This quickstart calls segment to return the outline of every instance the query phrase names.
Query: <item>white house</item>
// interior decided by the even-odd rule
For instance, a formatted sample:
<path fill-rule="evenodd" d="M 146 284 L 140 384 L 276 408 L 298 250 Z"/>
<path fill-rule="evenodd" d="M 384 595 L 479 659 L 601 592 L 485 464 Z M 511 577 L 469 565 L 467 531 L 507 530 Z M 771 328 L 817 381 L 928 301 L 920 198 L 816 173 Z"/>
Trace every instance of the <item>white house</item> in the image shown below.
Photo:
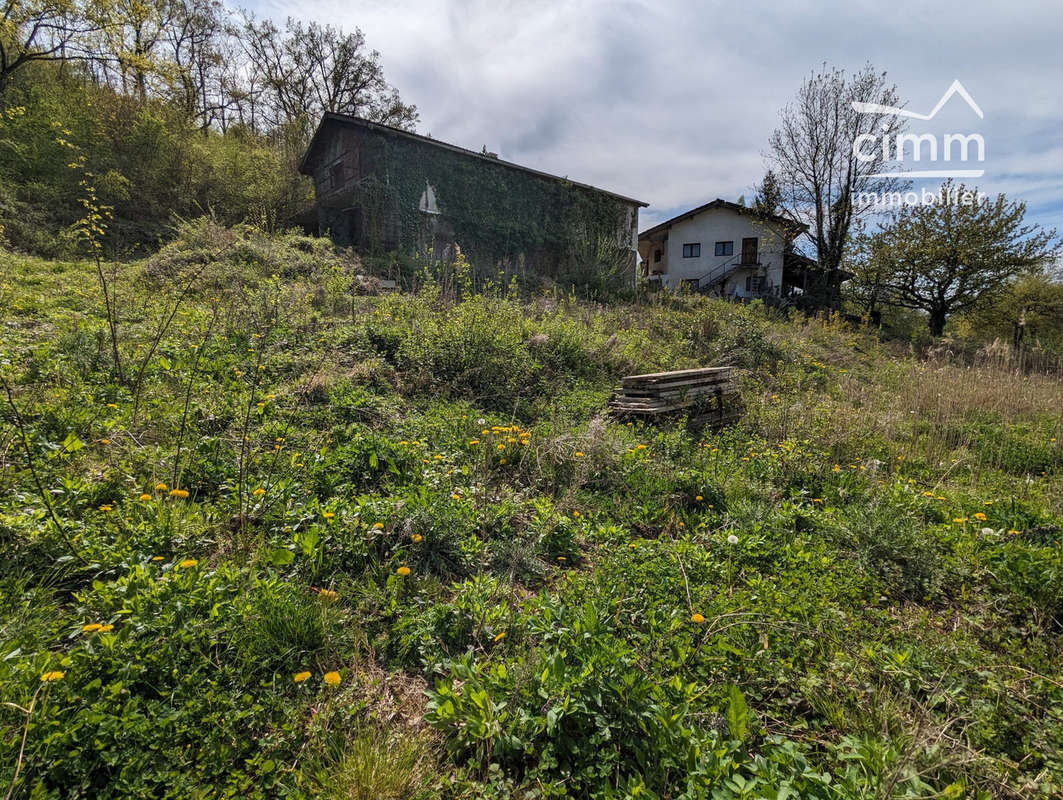
<path fill-rule="evenodd" d="M 809 260 L 793 254 L 791 246 L 794 239 L 805 227 L 785 217 L 759 213 L 750 208 L 717 199 L 650 228 L 639 235 L 638 246 L 643 277 L 649 281 L 674 290 L 682 288 L 728 297 L 744 298 L 784 296 L 791 281 L 787 269 L 809 267 Z M 807 263 L 797 265 L 797 259 Z"/>

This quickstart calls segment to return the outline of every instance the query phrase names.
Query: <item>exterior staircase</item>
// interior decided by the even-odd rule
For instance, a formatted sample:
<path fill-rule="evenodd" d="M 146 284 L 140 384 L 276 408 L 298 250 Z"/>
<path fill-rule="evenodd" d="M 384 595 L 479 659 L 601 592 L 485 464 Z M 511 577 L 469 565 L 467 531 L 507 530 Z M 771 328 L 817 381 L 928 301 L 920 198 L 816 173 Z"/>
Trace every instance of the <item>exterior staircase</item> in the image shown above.
<path fill-rule="evenodd" d="M 759 267 L 759 264 L 742 264 L 740 257 L 717 266 L 707 273 L 695 279 L 698 282 L 695 290 L 700 293 L 706 294 L 710 292 L 726 280 L 732 273 L 741 268 L 755 267 Z"/>

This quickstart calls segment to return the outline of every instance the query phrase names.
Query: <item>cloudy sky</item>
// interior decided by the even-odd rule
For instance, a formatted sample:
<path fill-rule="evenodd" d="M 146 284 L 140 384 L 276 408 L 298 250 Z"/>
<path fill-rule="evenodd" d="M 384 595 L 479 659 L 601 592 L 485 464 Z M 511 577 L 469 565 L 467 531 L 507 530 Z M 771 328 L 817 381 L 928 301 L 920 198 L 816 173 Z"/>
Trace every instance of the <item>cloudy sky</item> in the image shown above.
<path fill-rule="evenodd" d="M 747 197 L 764 172 L 764 151 L 781 109 L 794 95 L 804 77 L 825 63 L 854 71 L 868 61 L 888 73 L 910 110 L 929 112 L 955 78 L 961 81 L 985 114 L 979 120 L 957 96 L 933 121 L 938 130 L 982 134 L 986 143 L 985 176 L 977 182 L 981 189 L 1027 200 L 1030 220 L 1063 230 L 1063 7 L 1058 0 L 966 0 L 962 2 L 755 0 L 698 3 L 661 0 L 251 0 L 251 11 L 280 20 L 288 15 L 363 30 L 370 46 L 380 51 L 387 79 L 420 111 L 419 133 L 478 150 L 485 145 L 503 158 L 647 201 L 640 228 L 711 199 Z"/>

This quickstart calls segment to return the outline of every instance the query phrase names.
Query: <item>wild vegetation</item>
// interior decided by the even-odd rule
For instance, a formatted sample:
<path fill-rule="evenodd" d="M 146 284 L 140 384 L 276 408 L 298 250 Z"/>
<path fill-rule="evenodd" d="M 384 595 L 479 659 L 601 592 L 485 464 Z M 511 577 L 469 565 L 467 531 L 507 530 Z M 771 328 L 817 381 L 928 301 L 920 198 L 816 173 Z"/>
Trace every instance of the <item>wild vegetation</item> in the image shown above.
<path fill-rule="evenodd" d="M 842 322 L 677 295 L 600 306 L 564 296 L 521 298 L 504 287 L 469 295 L 459 269 L 443 287 L 426 274 L 418 294 L 377 296 L 359 276 L 360 264 L 319 240 L 203 221 L 184 225 L 158 254 L 136 262 L 51 261 L 4 252 L 0 509 L 0 784 L 8 797 L 631 797 L 682 798 L 1051 797 L 1063 792 L 1063 383 L 1056 374 L 1019 374 L 989 347 L 971 361 L 919 355 Z M 620 374 L 728 362 L 740 368 L 744 419 L 718 433 L 610 419 L 602 410 Z"/>
<path fill-rule="evenodd" d="M 848 170 L 857 123 L 848 100 L 897 99 L 879 72 L 811 76 L 784 117 L 755 206 L 808 221 L 827 278 L 820 300 L 854 315 L 815 316 L 693 297 L 610 293 L 592 242 L 565 267 L 583 294 L 528 296 L 514 286 L 484 285 L 469 264 L 383 253 L 406 294 L 378 294 L 379 264 L 286 229 L 308 210 L 310 189 L 293 168 L 321 111 L 342 111 L 412 128 L 417 110 L 401 101 L 360 32 L 256 19 L 207 0 L 6 0 L 0 4 L 0 306 L 0 791 L 12 798 L 199 797 L 446 798 L 1045 798 L 1063 795 L 1063 413 L 1061 284 L 1043 264 L 1057 253 L 1054 235 L 1025 225 L 1021 203 L 970 213 L 948 249 L 936 215 L 898 217 L 874 240 L 853 238 L 869 215 L 852 200 L 872 169 Z M 730 363 L 741 375 L 742 421 L 720 432 L 613 419 L 603 412 L 619 375 Z M 923 295 L 942 267 L 994 279 L 976 298 L 942 278 L 949 301 L 930 332 Z"/>
<path fill-rule="evenodd" d="M 385 80 L 379 54 L 367 48 L 363 33 L 289 19 L 284 27 L 232 9 L 215 0 L 1 0 L 0 5 L 0 243 L 18 250 L 54 257 L 75 256 L 87 184 L 114 219 L 100 233 L 106 253 L 123 255 L 151 253 L 172 236 L 174 223 L 207 214 L 226 224 L 248 222 L 275 231 L 303 220 L 312 203 L 312 189 L 295 168 L 323 111 L 350 113 L 399 127 L 413 127 L 418 115 Z"/>

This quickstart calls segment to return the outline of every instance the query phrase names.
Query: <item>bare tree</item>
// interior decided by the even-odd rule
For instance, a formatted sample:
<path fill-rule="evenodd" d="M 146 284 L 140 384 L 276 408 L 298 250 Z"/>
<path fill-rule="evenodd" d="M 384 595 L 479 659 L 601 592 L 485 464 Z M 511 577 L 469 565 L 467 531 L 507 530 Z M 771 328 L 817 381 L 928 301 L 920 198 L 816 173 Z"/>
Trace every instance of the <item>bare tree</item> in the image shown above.
<path fill-rule="evenodd" d="M 885 168 L 884 148 L 864 148 L 859 159 L 854 148 L 864 135 L 893 139 L 904 129 L 902 117 L 878 113 L 860 113 L 852 106 L 855 101 L 896 107 L 900 105 L 895 86 L 886 84 L 886 75 L 867 65 L 855 74 L 824 66 L 823 70 L 810 76 L 801 87 L 794 102 L 782 109 L 780 125 L 770 137 L 768 159 L 778 184 L 780 206 L 792 217 L 809 225 L 808 234 L 815 247 L 819 264 L 826 278 L 817 290 L 818 299 L 833 308 L 841 306 L 842 263 L 854 220 L 869 213 L 874 203 L 863 197 L 872 191 L 895 192 L 904 188 L 903 180 L 871 177 Z"/>
<path fill-rule="evenodd" d="M 417 119 L 416 107 L 402 103 L 397 91 L 385 82 L 378 51 L 365 51 L 365 38 L 360 29 L 348 34 L 337 28 L 288 19 L 283 32 L 269 20 L 258 21 L 247 15 L 242 26 L 240 39 L 250 63 L 249 71 L 265 89 L 265 109 L 270 127 L 298 125 L 307 129 L 323 112 L 336 112 L 354 115 L 402 128 L 411 128 Z"/>
<path fill-rule="evenodd" d="M 171 0 L 173 9 L 171 23 L 165 31 L 165 41 L 169 54 L 173 98 L 184 110 L 187 118 L 196 119 L 204 133 L 215 122 L 222 111 L 231 104 L 224 90 L 223 54 L 227 36 L 226 23 L 227 10 L 219 0 Z"/>

